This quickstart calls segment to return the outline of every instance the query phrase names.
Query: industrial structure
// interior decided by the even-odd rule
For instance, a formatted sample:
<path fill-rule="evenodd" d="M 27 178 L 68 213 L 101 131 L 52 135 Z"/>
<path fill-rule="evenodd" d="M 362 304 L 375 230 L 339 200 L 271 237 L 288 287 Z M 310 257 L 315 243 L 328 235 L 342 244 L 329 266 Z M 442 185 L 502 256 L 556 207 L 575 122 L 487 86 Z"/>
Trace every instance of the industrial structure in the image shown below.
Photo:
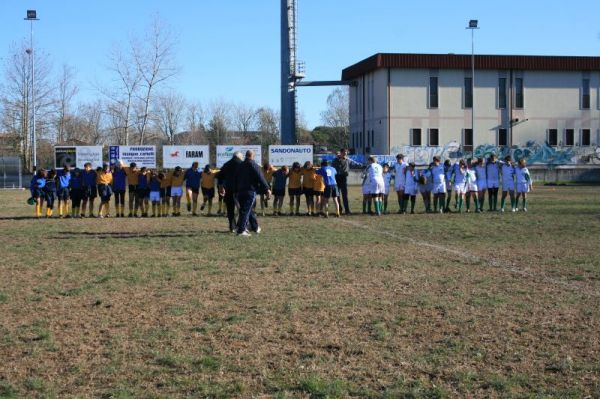
<path fill-rule="evenodd" d="M 513 147 L 524 147 L 532 143 L 539 143 L 553 147 L 594 147 L 599 141 L 600 119 L 600 57 L 475 55 L 473 70 L 471 55 L 437 54 L 376 54 L 343 70 L 342 80 L 350 82 L 350 146 L 359 154 L 392 154 L 405 147 L 442 147 L 448 143 L 456 143 L 462 152 L 469 152 L 482 145 Z M 473 86 L 473 71 L 478 79 Z M 473 115 L 474 100 L 478 108 Z"/>

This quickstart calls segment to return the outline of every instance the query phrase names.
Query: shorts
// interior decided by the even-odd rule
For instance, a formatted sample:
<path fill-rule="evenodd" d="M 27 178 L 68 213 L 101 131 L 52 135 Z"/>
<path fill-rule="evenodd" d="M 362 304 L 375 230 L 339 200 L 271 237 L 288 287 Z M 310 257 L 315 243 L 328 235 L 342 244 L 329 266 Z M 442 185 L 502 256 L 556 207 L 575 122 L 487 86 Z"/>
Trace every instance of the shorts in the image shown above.
<path fill-rule="evenodd" d="M 208 198 L 211 199 L 215 197 L 215 189 L 213 188 L 204 188 L 203 186 L 202 191 L 202 195 L 204 198 Z"/>
<path fill-rule="evenodd" d="M 303 188 L 303 194 L 308 197 L 309 196 L 314 196 L 314 192 L 313 188 Z"/>
<path fill-rule="evenodd" d="M 38 188 L 35 188 L 31 190 L 32 198 L 36 199 L 39 198 L 44 199 L 45 195 L 42 189 Z"/>
<path fill-rule="evenodd" d="M 370 180 L 372 181 L 368 181 L 366 185 L 368 186 L 369 194 L 374 195 L 378 195 L 383 193 L 385 189 L 385 185 L 383 181 L 375 180 Z"/>
<path fill-rule="evenodd" d="M 402 182 L 395 184 L 395 191 L 404 191 L 405 189 L 405 184 Z"/>
<path fill-rule="evenodd" d="M 478 192 L 479 190 L 477 183 L 468 183 L 467 186 L 467 192 Z"/>
<path fill-rule="evenodd" d="M 499 182 L 497 181 L 487 181 L 487 189 L 498 189 L 499 187 Z"/>
<path fill-rule="evenodd" d="M 172 196 L 171 193 L 172 188 L 173 187 L 170 186 L 166 187 L 166 197 L 170 197 Z"/>
<path fill-rule="evenodd" d="M 404 195 L 407 196 L 416 196 L 417 192 L 418 191 L 416 186 L 412 187 L 405 187 L 404 190 Z"/>
<path fill-rule="evenodd" d="M 454 187 L 454 192 L 457 194 L 465 194 L 467 191 L 467 185 L 465 184 L 455 184 Z"/>
<path fill-rule="evenodd" d="M 382 193 L 386 196 L 389 195 L 390 190 L 390 186 L 389 185 L 385 185 L 384 188 L 384 192 Z"/>
<path fill-rule="evenodd" d="M 273 195 L 276 197 L 284 197 L 285 195 L 285 189 L 274 189 L 273 191 Z"/>
<path fill-rule="evenodd" d="M 479 191 L 483 191 L 487 190 L 487 182 L 485 181 L 477 181 L 477 184 Z"/>
<path fill-rule="evenodd" d="M 431 193 L 431 188 L 427 185 L 419 185 L 418 190 L 421 194 Z"/>
<path fill-rule="evenodd" d="M 149 194 L 149 200 L 152 202 L 160 202 L 161 197 L 159 191 L 151 191 Z"/>
<path fill-rule="evenodd" d="M 190 187 L 186 186 L 186 190 L 190 190 L 191 192 L 195 194 L 199 194 L 200 190 L 199 187 Z"/>
<path fill-rule="evenodd" d="M 302 195 L 302 189 L 300 188 L 288 188 L 288 194 L 291 196 L 298 196 Z"/>
<path fill-rule="evenodd" d="M 136 196 L 140 199 L 147 199 L 150 191 L 149 188 L 139 187 L 138 185 L 136 192 Z"/>
<path fill-rule="evenodd" d="M 133 193 L 135 194 L 137 191 L 138 186 L 136 185 L 128 185 L 128 190 L 130 194 Z"/>
<path fill-rule="evenodd" d="M 514 182 L 510 181 L 506 182 L 503 182 L 502 186 L 502 190 L 505 191 L 515 191 L 515 186 Z"/>
<path fill-rule="evenodd" d="M 326 186 L 324 194 L 325 198 L 335 198 L 339 197 L 339 194 L 337 185 L 329 185 L 331 186 Z"/>
<path fill-rule="evenodd" d="M 164 188 L 160 188 L 159 192 L 160 194 L 160 198 L 163 199 L 161 198 L 166 198 L 167 196 L 167 189 L 166 187 Z"/>
<path fill-rule="evenodd" d="M 319 197 L 323 196 L 324 195 L 324 191 L 315 191 L 313 192 L 314 196 Z"/>
<path fill-rule="evenodd" d="M 44 198 L 46 202 L 51 202 L 55 200 L 57 196 L 57 195 L 56 191 L 46 191 L 48 192 L 44 192 Z"/>
<path fill-rule="evenodd" d="M 117 190 L 115 189 L 111 191 L 115 194 L 119 194 L 124 196 L 125 192 L 124 188 L 123 190 Z"/>
<path fill-rule="evenodd" d="M 95 186 L 85 186 L 83 189 L 83 198 L 86 199 L 95 199 L 98 195 L 97 187 Z"/>
<path fill-rule="evenodd" d="M 65 201 L 69 200 L 69 188 L 67 187 L 65 188 L 58 188 L 57 192 L 57 196 L 60 201 Z"/>
<path fill-rule="evenodd" d="M 531 190 L 530 189 L 529 183 L 525 182 L 526 183 L 517 183 L 516 188 L 517 193 L 527 193 Z"/>
<path fill-rule="evenodd" d="M 183 190 L 181 186 L 174 186 L 176 187 L 171 187 L 170 194 L 171 197 L 181 197 L 183 194 Z"/>
<path fill-rule="evenodd" d="M 434 184 L 432 191 L 433 194 L 445 194 L 447 190 L 446 184 L 443 181 L 442 183 Z"/>
<path fill-rule="evenodd" d="M 108 185 L 103 184 L 99 184 L 98 187 L 98 192 L 100 197 L 103 202 L 109 201 L 113 192 L 112 193 L 112 188 Z"/>

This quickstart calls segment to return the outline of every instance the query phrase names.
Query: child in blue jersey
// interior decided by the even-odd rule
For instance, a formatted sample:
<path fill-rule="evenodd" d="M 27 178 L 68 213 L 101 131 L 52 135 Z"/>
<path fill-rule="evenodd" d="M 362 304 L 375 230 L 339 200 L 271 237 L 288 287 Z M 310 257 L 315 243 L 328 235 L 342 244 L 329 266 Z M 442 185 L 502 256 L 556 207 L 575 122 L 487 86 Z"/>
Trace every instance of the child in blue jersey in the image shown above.
<path fill-rule="evenodd" d="M 71 178 L 71 174 L 69 165 L 65 165 L 62 170 L 57 171 L 57 194 L 58 202 L 59 218 L 70 217 L 69 212 L 68 206 L 69 200 L 69 183 Z"/>
<path fill-rule="evenodd" d="M 504 212 L 504 207 L 507 195 L 510 197 L 512 212 L 516 212 L 515 195 L 515 183 L 514 181 L 515 169 L 513 165 L 511 156 L 506 156 L 501 168 L 502 174 L 502 194 L 500 210 L 502 212 Z"/>
<path fill-rule="evenodd" d="M 443 165 L 445 175 L 447 195 L 446 196 L 444 211 L 448 213 L 450 212 L 450 204 L 452 196 L 453 182 L 453 178 L 454 166 L 451 161 L 448 159 L 444 161 L 444 167 Z"/>
<path fill-rule="evenodd" d="M 501 164 L 497 160 L 496 154 L 491 154 L 486 165 L 485 172 L 486 170 L 486 180 L 488 192 L 488 199 L 489 211 L 496 211 L 498 203 L 498 195 L 500 184 L 500 170 Z"/>
<path fill-rule="evenodd" d="M 96 171 L 92 168 L 92 164 L 88 162 L 84 164 L 83 179 L 83 201 L 81 209 L 81 217 L 86 217 L 85 213 L 86 205 L 89 205 L 89 210 L 88 217 L 94 217 L 93 211 L 94 207 L 94 201 L 97 196 L 97 185 L 96 181 L 97 177 Z"/>
<path fill-rule="evenodd" d="M 282 216 L 282 210 L 285 194 L 286 185 L 287 181 L 289 168 L 286 166 L 284 166 L 274 172 L 272 176 L 272 192 L 274 196 L 273 209 L 274 207 L 273 216 Z"/>
<path fill-rule="evenodd" d="M 404 193 L 402 213 L 405 214 L 407 213 L 408 204 L 410 201 L 411 212 L 409 213 L 414 214 L 414 210 L 416 202 L 416 197 L 418 189 L 419 181 L 419 174 L 415 167 L 415 164 L 411 162 L 405 170 L 404 187 Z"/>
<path fill-rule="evenodd" d="M 136 197 L 136 201 L 134 211 L 134 216 L 138 218 L 138 208 L 141 213 L 141 217 L 148 217 L 149 205 L 148 203 L 150 190 L 149 185 L 149 175 L 148 171 L 146 167 L 141 167 L 138 173 L 138 181 Z"/>
<path fill-rule="evenodd" d="M 188 212 L 192 212 L 192 216 L 198 216 L 197 212 L 198 200 L 198 196 L 200 191 L 201 177 L 202 173 L 199 169 L 199 165 L 198 162 L 194 162 L 191 167 L 186 171 L 184 175 L 184 179 L 186 183 L 186 197 L 188 201 L 187 206 Z"/>
<path fill-rule="evenodd" d="M 80 212 L 79 214 L 82 198 L 83 200 L 83 179 L 82 172 L 79 168 L 75 168 L 70 179 L 69 183 L 70 197 L 72 202 L 71 211 L 71 215 L 73 218 L 80 217 Z"/>
<path fill-rule="evenodd" d="M 466 205 L 466 210 L 469 214 L 470 210 L 471 199 L 473 199 L 475 206 L 475 212 L 478 213 L 480 212 L 480 206 L 478 196 L 479 189 L 477 183 L 478 181 L 476 171 L 476 161 L 469 159 L 467 160 L 466 179 L 466 194 L 467 198 Z"/>
<path fill-rule="evenodd" d="M 431 170 L 433 201 L 433 211 L 436 212 L 443 213 L 445 206 L 445 198 L 447 189 L 446 182 L 446 173 L 444 165 L 441 164 L 441 160 L 439 156 L 434 156 L 432 165 L 430 169 Z"/>
<path fill-rule="evenodd" d="M 325 185 L 325 191 L 322 206 L 324 210 L 324 217 L 329 217 L 329 201 L 332 197 L 336 207 L 336 217 L 340 217 L 340 211 L 339 196 L 337 184 L 335 177 L 337 172 L 333 167 L 329 166 L 327 160 L 323 160 L 321 164 L 321 168 L 316 172 L 320 175 L 323 176 L 323 180 Z"/>
<path fill-rule="evenodd" d="M 56 171 L 53 168 L 47 175 L 44 188 L 43 188 L 46 204 L 46 218 L 52 218 L 53 214 L 54 203 L 57 197 Z"/>
<path fill-rule="evenodd" d="M 424 202 L 426 213 L 431 213 L 431 191 L 433 187 L 432 176 L 431 170 L 432 164 L 430 164 L 426 169 L 422 170 L 419 174 L 419 184 L 418 188 Z"/>
<path fill-rule="evenodd" d="M 457 207 L 459 213 L 462 212 L 462 207 L 465 200 L 465 195 L 467 191 L 467 183 L 468 185 L 467 176 L 466 163 L 462 158 L 454 168 L 453 175 L 453 179 L 454 190 L 456 194 L 458 201 Z"/>
<path fill-rule="evenodd" d="M 40 169 L 42 170 L 37 171 L 31 181 L 30 188 L 31 196 L 35 202 L 35 214 L 36 218 L 40 218 L 42 214 L 43 203 L 45 196 L 44 189 L 46 181 L 47 173 L 44 169 Z"/>
<path fill-rule="evenodd" d="M 383 212 L 384 214 L 388 214 L 388 200 L 391 186 L 391 182 L 393 178 L 393 174 L 390 170 L 389 164 L 385 163 L 384 162 L 383 169 L 384 188 L 383 199 Z"/>
<path fill-rule="evenodd" d="M 516 207 L 518 211 L 519 198 L 522 196 L 523 200 L 523 211 L 527 213 L 527 193 L 533 190 L 532 184 L 532 180 L 529 172 L 527 168 L 525 159 L 521 159 L 518 161 L 518 165 L 515 169 L 516 193 L 517 191 L 516 200 Z"/>
<path fill-rule="evenodd" d="M 160 196 L 161 180 L 158 174 L 154 171 L 150 171 L 150 178 L 149 185 L 150 191 L 149 198 L 152 205 L 152 213 L 151 217 L 157 217 L 157 208 L 158 210 L 158 216 L 160 216 L 160 210 L 161 198 Z"/>
<path fill-rule="evenodd" d="M 115 166 L 113 170 L 113 183 L 112 187 L 115 201 L 116 213 L 116 217 L 125 217 L 124 213 L 125 205 L 125 194 L 127 186 L 127 175 L 126 171 L 122 162 L 118 162 Z"/>
<path fill-rule="evenodd" d="M 487 188 L 487 180 L 486 165 L 483 158 L 477 158 L 477 163 L 475 167 L 475 171 L 477 180 L 478 195 L 479 205 L 479 211 L 483 213 L 483 209 L 485 200 L 485 195 Z"/>

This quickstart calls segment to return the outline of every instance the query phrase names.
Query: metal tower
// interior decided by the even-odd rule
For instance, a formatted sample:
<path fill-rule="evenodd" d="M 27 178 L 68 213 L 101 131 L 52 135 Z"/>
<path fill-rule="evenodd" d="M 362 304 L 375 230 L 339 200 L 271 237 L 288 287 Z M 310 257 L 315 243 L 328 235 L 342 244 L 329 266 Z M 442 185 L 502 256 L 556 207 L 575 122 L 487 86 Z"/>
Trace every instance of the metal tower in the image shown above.
<path fill-rule="evenodd" d="M 297 144 L 296 131 L 296 81 L 299 77 L 297 73 L 296 47 L 297 5 L 297 0 L 281 0 L 281 138 L 282 144 L 289 145 Z"/>

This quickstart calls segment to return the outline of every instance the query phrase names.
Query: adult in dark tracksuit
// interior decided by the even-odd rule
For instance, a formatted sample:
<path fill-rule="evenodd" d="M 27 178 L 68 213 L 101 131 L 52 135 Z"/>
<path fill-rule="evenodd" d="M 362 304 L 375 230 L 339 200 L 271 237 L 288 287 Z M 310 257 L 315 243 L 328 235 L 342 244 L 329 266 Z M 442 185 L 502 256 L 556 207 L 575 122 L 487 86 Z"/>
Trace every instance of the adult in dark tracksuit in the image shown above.
<path fill-rule="evenodd" d="M 242 155 L 240 152 L 236 152 L 230 160 L 223 165 L 217 175 L 219 193 L 224 196 L 224 200 L 226 207 L 229 224 L 229 229 L 232 233 L 236 231 L 235 210 L 235 177 L 238 168 L 242 161 Z"/>
<path fill-rule="evenodd" d="M 347 152 L 345 149 L 341 149 L 338 157 L 334 159 L 331 166 L 336 169 L 336 175 L 335 177 L 338 189 L 342 198 L 344 213 L 348 215 L 352 213 L 351 212 L 348 203 L 348 191 L 347 180 L 350 168 L 351 160 L 347 156 Z"/>
<path fill-rule="evenodd" d="M 257 233 L 261 232 L 254 209 L 257 194 L 265 194 L 268 200 L 272 193 L 259 165 L 254 160 L 254 151 L 248 150 L 245 156 L 245 160 L 238 166 L 235 178 L 235 188 L 240 209 L 240 213 L 237 228 L 237 232 L 238 236 L 248 236 L 247 226 L 250 224 L 250 230 Z"/>

